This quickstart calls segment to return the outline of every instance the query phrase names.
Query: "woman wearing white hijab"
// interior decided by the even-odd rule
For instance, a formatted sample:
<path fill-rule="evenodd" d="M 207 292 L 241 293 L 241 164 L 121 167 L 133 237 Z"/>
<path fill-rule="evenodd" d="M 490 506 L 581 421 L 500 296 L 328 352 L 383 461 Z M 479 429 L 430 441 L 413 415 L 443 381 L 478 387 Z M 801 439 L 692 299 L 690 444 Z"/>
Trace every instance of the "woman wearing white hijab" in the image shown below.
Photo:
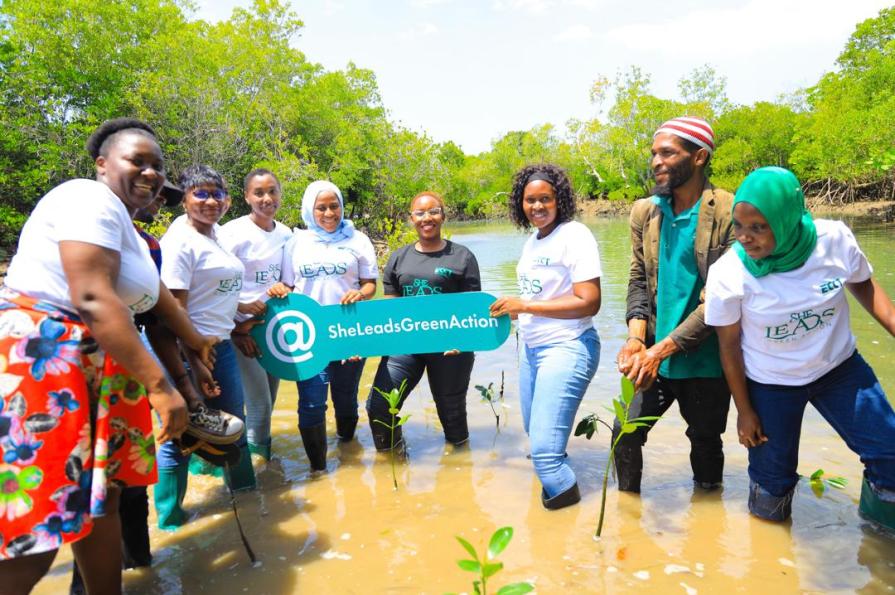
<path fill-rule="evenodd" d="M 378 271 L 375 251 L 368 237 L 343 216 L 343 197 L 338 187 L 327 181 L 315 181 L 307 187 L 302 199 L 302 217 L 308 229 L 297 231 L 285 248 L 281 282 L 269 289 L 270 296 L 284 297 L 291 291 L 309 296 L 322 305 L 349 304 L 372 298 L 375 294 Z M 358 419 L 357 400 L 358 387 L 365 359 L 351 359 L 344 361 L 333 361 L 318 376 L 298 383 L 299 401 L 298 410 L 299 428 L 312 471 L 325 470 L 327 449 L 325 419 L 328 383 L 331 388 L 338 433 L 341 440 L 347 442 L 353 438 Z"/>

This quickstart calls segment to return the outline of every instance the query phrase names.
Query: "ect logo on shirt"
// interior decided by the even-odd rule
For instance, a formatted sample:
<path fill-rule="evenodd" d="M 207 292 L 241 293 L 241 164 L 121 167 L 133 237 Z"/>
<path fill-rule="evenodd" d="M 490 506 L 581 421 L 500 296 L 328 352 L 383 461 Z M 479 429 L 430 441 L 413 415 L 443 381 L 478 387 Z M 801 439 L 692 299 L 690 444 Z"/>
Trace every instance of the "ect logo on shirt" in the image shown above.
<path fill-rule="evenodd" d="M 319 373 L 332 361 L 358 356 L 363 357 L 404 354 L 442 352 L 454 349 L 462 351 L 477 351 L 497 349 L 509 335 L 510 321 L 507 315 L 491 319 L 488 308 L 496 299 L 487 293 L 468 292 L 359 302 L 355 304 L 322 306 L 309 297 L 293 293 L 285 298 L 268 300 L 264 323 L 255 326 L 251 332 L 261 352 L 258 362 L 271 374 L 286 380 L 305 380 Z"/>
<path fill-rule="evenodd" d="M 287 363 L 300 363 L 310 360 L 313 356 L 312 348 L 316 338 L 316 331 L 313 321 L 303 312 L 296 310 L 281 311 L 273 317 L 267 325 L 265 333 L 265 343 L 271 355 L 279 361 Z"/>

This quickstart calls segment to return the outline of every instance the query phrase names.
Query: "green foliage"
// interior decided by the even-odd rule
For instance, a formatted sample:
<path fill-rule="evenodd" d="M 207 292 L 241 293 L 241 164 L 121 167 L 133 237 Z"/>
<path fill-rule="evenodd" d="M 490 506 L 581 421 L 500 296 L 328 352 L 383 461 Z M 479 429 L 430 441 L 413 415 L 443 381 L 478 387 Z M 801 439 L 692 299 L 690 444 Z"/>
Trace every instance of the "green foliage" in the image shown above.
<path fill-rule="evenodd" d="M 612 442 L 603 479 L 600 513 L 597 528 L 595 534 L 595 540 L 601 537 L 605 511 L 606 494 L 610 469 L 614 461 L 614 452 L 619 442 L 624 435 L 636 432 L 639 428 L 648 427 L 650 423 L 660 419 L 660 416 L 650 416 L 630 417 L 630 410 L 635 394 L 634 384 L 625 376 L 621 375 L 621 395 L 616 397 L 612 401 L 612 410 L 620 429 L 618 434 Z M 575 436 L 583 435 L 589 440 L 598 430 L 598 423 L 602 424 L 612 432 L 612 427 L 596 414 L 590 414 L 579 422 L 574 432 Z"/>
<path fill-rule="evenodd" d="M 504 567 L 503 563 L 496 561 L 497 556 L 505 550 L 514 535 L 512 527 L 507 526 L 498 529 L 492 534 L 486 552 L 480 556 L 472 544 L 460 536 L 454 536 L 466 552 L 470 555 L 471 559 L 464 559 L 457 562 L 458 566 L 463 570 L 478 575 L 478 580 L 473 581 L 473 590 L 476 595 L 487 595 L 487 581 Z M 520 582 L 503 586 L 497 591 L 497 595 L 521 595 L 534 591 L 534 586 L 527 582 Z"/>
<path fill-rule="evenodd" d="M 398 486 L 395 465 L 396 452 L 395 437 L 395 429 L 405 424 L 409 418 L 411 414 L 400 416 L 399 408 L 406 388 L 406 379 L 404 379 L 398 387 L 385 392 L 376 387 L 373 388 L 381 397 L 385 399 L 389 406 L 388 410 L 391 417 L 391 423 L 387 424 L 377 419 L 373 419 L 374 423 L 379 423 L 390 430 L 390 458 L 394 489 L 397 490 Z"/>
<path fill-rule="evenodd" d="M 305 26 L 286 0 L 255 0 L 249 8 L 236 8 L 229 19 L 213 24 L 191 18 L 189 0 L 129 0 L 125 2 L 6 0 L 0 3 L 0 151 L 0 246 L 11 246 L 26 214 L 46 191 L 68 178 L 95 176 L 83 142 L 104 119 L 126 115 L 142 117 L 157 130 L 171 179 L 194 162 L 208 163 L 224 175 L 234 197 L 230 218 L 247 212 L 240 183 L 248 171 L 261 165 L 275 171 L 284 185 L 280 219 L 289 226 L 301 225 L 300 200 L 307 182 L 325 177 L 340 186 L 346 201 L 346 215 L 375 238 L 395 243 L 408 238 L 403 222 L 410 197 L 425 189 L 444 194 L 449 218 L 505 217 L 513 173 L 528 163 L 550 161 L 566 168 L 578 197 L 628 201 L 648 194 L 652 185 L 649 157 L 654 130 L 666 119 L 684 114 L 708 118 L 716 130 L 716 150 L 711 166 L 714 182 L 731 190 L 756 166 L 779 165 L 793 169 L 808 189 L 849 200 L 864 188 L 888 198 L 895 188 L 895 150 L 886 131 L 895 129 L 895 8 L 884 8 L 877 16 L 859 23 L 837 59 L 838 69 L 822 77 L 814 86 L 773 102 L 733 106 L 726 96 L 726 78 L 706 64 L 679 80 L 679 99 L 654 96 L 650 75 L 634 65 L 611 77 L 598 76 L 589 92 L 596 116 L 568 121 L 562 129 L 549 124 L 507 132 L 482 153 L 467 156 L 452 142 L 440 143 L 390 121 L 373 72 L 353 65 L 329 72 L 290 45 Z"/>

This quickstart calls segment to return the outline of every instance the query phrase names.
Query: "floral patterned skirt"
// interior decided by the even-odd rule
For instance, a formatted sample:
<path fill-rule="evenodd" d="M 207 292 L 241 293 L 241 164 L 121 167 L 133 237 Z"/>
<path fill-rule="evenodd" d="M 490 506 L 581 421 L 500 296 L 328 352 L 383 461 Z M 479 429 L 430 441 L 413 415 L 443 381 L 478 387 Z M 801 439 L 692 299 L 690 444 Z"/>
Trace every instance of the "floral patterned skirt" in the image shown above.
<path fill-rule="evenodd" d="M 107 485 L 133 486 L 156 483 L 155 448 L 150 410 L 144 387 L 130 377 L 124 369 L 101 351 L 86 327 L 75 315 L 4 289 L 0 295 L 0 471 L 0 560 L 51 551 L 90 534 L 93 517 L 104 515 Z"/>

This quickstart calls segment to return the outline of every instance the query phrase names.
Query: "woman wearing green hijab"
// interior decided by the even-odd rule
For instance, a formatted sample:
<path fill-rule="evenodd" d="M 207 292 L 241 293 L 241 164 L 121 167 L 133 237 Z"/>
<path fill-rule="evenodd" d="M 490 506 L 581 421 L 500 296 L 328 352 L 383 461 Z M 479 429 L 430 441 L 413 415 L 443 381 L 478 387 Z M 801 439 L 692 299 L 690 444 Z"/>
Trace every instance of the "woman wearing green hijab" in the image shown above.
<path fill-rule="evenodd" d="M 747 176 L 733 202 L 733 224 L 737 244 L 710 268 L 706 289 L 705 321 L 716 328 L 720 344 L 722 365 L 738 411 L 737 430 L 740 443 L 749 448 L 749 512 L 761 518 L 782 522 L 790 516 L 792 498 L 798 478 L 797 470 L 801 423 L 806 405 L 810 402 L 860 457 L 865 466 L 860 509 L 866 518 L 895 530 L 895 414 L 874 373 L 856 350 L 856 340 L 850 329 L 846 288 L 891 335 L 895 336 L 895 306 L 872 276 L 872 269 L 850 230 L 841 221 L 813 220 L 806 208 L 799 181 L 791 171 L 776 167 L 764 167 Z"/>

